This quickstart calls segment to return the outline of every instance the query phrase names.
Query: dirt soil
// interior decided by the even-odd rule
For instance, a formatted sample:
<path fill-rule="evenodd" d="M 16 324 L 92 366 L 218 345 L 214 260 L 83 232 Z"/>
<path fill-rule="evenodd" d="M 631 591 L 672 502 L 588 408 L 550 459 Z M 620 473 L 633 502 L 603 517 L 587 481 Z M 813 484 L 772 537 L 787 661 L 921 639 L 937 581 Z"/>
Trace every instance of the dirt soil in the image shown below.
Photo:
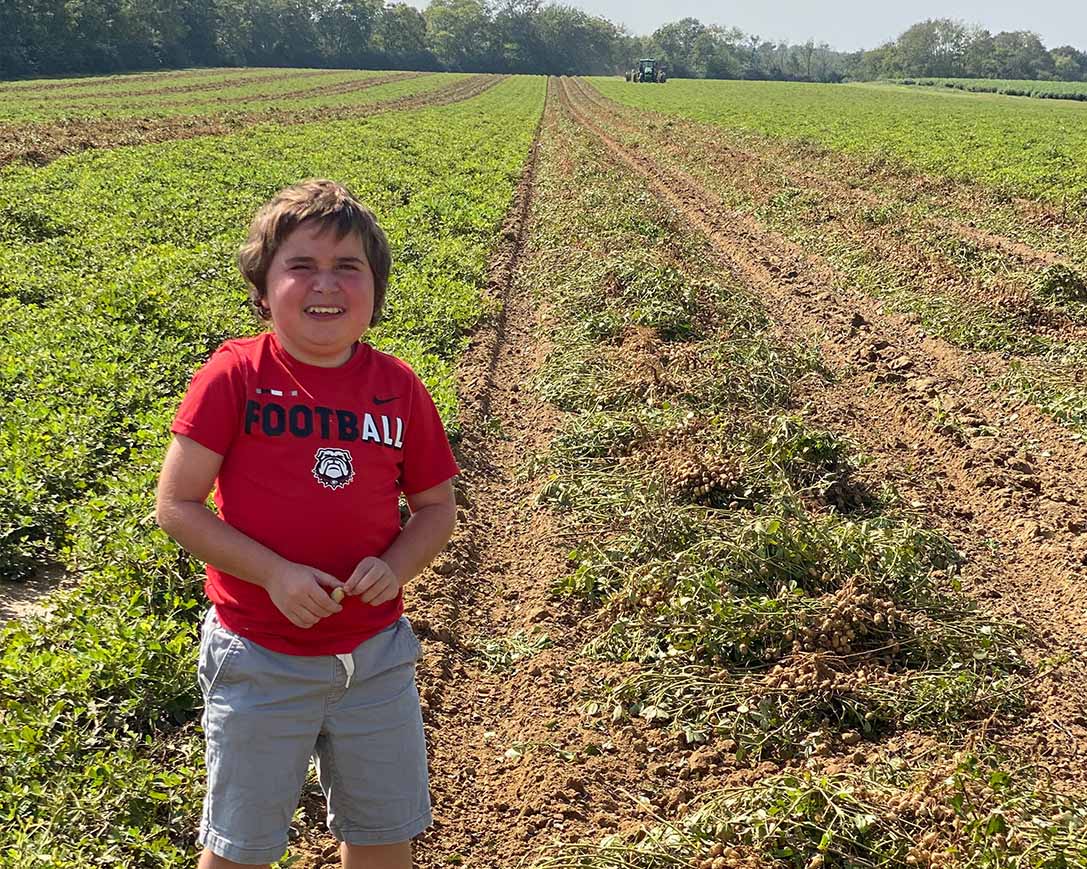
<path fill-rule="evenodd" d="M 1025 623 L 1038 639 L 1031 653 L 1035 664 L 1054 662 L 1032 687 L 1033 713 L 1001 737 L 1021 745 L 1033 745 L 1058 777 L 1084 779 L 1082 758 L 1087 752 L 1087 701 L 1082 692 L 1087 666 L 1087 448 L 1035 407 L 992 391 L 990 384 L 1007 364 L 999 355 L 965 351 L 925 334 L 910 318 L 890 314 L 874 299 L 843 289 L 843 277 L 748 217 L 727 208 L 694 179 L 644 152 L 626 148 L 582 96 L 584 91 L 564 80 L 563 96 L 568 112 L 608 146 L 617 164 L 641 175 L 649 187 L 709 238 L 722 265 L 758 292 L 783 336 L 791 342 L 814 342 L 836 378 L 808 383 L 803 396 L 816 422 L 852 438 L 871 461 L 866 473 L 874 481 L 893 482 L 927 523 L 947 533 L 969 560 L 968 587 L 992 613 Z"/>
<path fill-rule="evenodd" d="M 293 110 L 277 109 L 252 112 L 234 112 L 200 116 L 153 118 L 128 118 L 88 121 L 78 120 L 45 124 L 0 126 L 0 166 L 19 160 L 35 165 L 44 165 L 64 155 L 92 149 L 148 144 L 205 136 L 227 135 L 255 125 L 268 124 L 290 125 L 329 121 L 444 105 L 471 98 L 498 84 L 507 77 L 496 75 L 476 75 L 435 90 L 387 101 L 356 106 L 340 106 Z M 357 83 L 361 89 L 404 77 L 397 73 L 380 81 L 373 79 Z"/>
<path fill-rule="evenodd" d="M 38 574 L 28 579 L 16 582 L 0 581 L 0 626 L 6 622 L 39 614 L 47 609 L 48 595 L 62 586 L 64 582 L 63 570 L 53 569 Z"/>

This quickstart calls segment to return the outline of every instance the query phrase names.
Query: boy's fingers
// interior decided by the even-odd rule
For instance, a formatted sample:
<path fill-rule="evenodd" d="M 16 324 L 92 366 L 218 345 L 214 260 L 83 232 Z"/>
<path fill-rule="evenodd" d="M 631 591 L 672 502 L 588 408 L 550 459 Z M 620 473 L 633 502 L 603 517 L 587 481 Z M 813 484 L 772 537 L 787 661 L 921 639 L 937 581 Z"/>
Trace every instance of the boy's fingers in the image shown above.
<path fill-rule="evenodd" d="M 365 589 L 361 596 L 364 603 L 372 603 L 377 596 L 381 593 L 382 587 L 382 582 L 374 582 Z"/>
<path fill-rule="evenodd" d="M 338 579 L 330 574 L 326 573 L 315 568 L 310 568 L 313 575 L 317 582 L 323 586 L 331 589 L 345 585 Z"/>
<path fill-rule="evenodd" d="M 315 619 L 319 619 L 331 614 L 341 608 L 332 601 L 330 597 L 322 591 L 316 591 L 299 604 L 304 612 Z"/>
<path fill-rule="evenodd" d="M 371 564 L 355 585 L 354 593 L 358 594 L 362 594 L 368 590 L 376 581 L 380 577 L 382 572 L 378 563 Z"/>
<path fill-rule="evenodd" d="M 385 601 L 391 599 L 390 595 L 395 579 L 390 576 L 383 576 L 381 582 L 376 583 L 368 589 L 366 593 L 362 595 L 363 602 L 370 604 L 377 604 Z"/>
<path fill-rule="evenodd" d="M 344 585 L 345 592 L 348 594 L 353 594 L 361 578 L 369 567 L 369 563 L 370 559 L 365 559 L 358 564 L 347 581 Z"/>
<path fill-rule="evenodd" d="M 297 626 L 303 628 L 309 628 L 318 621 L 316 617 L 307 611 L 302 610 L 289 617 L 292 622 Z"/>
<path fill-rule="evenodd" d="M 342 606 L 323 590 L 319 589 L 315 589 L 313 594 L 306 600 L 306 608 L 318 618 L 322 618 L 342 610 Z"/>

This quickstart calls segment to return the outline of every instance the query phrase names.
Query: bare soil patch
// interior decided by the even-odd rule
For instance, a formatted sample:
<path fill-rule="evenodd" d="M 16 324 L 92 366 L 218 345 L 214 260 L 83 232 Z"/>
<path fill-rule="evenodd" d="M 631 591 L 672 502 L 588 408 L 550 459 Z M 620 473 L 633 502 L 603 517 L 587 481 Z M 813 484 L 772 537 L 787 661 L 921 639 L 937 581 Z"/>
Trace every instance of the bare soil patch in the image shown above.
<path fill-rule="evenodd" d="M 13 620 L 26 618 L 46 611 L 48 596 L 64 584 L 66 575 L 59 566 L 39 571 L 27 580 L 16 582 L 0 581 L 0 624 Z"/>

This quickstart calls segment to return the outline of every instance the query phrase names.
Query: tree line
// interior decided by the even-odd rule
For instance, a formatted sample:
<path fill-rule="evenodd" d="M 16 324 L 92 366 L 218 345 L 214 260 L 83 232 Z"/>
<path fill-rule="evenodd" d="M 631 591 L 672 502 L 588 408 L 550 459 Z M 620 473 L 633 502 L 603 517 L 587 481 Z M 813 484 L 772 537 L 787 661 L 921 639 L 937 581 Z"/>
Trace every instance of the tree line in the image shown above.
<path fill-rule="evenodd" d="M 663 26 L 649 36 L 634 36 L 609 20 L 567 5 L 536 0 L 433 0 L 423 12 L 403 2 L 386 3 L 382 0 L 41 0 L 0 3 L 0 77 L 93 73 L 196 66 L 271 66 L 369 68 L 515 73 L 620 74 L 643 56 L 664 58 L 672 76 L 688 77 L 835 80 L 842 78 L 844 56 L 823 44 L 788 45 L 688 18 Z"/>
<path fill-rule="evenodd" d="M 611 74 L 624 72 L 642 56 L 664 59 L 671 77 L 730 78 L 825 81 L 912 76 L 971 76 L 1081 80 L 1087 77 L 1087 55 L 1068 46 L 1047 51 L 1035 33 L 995 33 L 946 19 L 919 22 L 893 41 L 870 51 L 842 53 L 823 43 L 788 44 L 688 18 L 664 25 L 648 36 L 634 36 L 612 22 L 572 6 L 538 0 L 433 0 L 423 12 L 403 2 L 376 0 L 23 0 L 0 3 L 0 78 L 205 66 L 269 66 L 364 68 L 560 74 Z"/>
<path fill-rule="evenodd" d="M 950 19 L 931 19 L 913 25 L 895 40 L 857 56 L 850 76 L 860 79 L 911 77 L 949 77 L 1079 81 L 1087 81 L 1087 53 L 1068 45 L 1047 49 L 1037 34 L 1027 31 L 1004 31 L 993 34 L 981 27 Z"/>

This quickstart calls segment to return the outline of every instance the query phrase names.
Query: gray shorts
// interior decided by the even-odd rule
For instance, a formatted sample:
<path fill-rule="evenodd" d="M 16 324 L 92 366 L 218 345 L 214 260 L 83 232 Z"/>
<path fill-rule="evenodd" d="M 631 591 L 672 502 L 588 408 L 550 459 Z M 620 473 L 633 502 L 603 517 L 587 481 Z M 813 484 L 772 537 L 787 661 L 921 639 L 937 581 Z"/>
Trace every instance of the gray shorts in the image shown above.
<path fill-rule="evenodd" d="M 405 617 L 359 646 L 350 654 L 307 657 L 275 653 L 222 627 L 212 607 L 207 614 L 202 631 L 198 678 L 205 701 L 203 724 L 206 734 L 207 788 L 198 842 L 219 856 L 240 863 L 262 864 L 278 860 L 286 850 L 291 819 L 300 799 L 311 756 L 315 757 L 319 781 L 328 803 L 328 828 L 338 840 L 357 845 L 389 844 L 411 840 L 431 823 L 425 740 L 414 674 L 421 647 Z"/>

